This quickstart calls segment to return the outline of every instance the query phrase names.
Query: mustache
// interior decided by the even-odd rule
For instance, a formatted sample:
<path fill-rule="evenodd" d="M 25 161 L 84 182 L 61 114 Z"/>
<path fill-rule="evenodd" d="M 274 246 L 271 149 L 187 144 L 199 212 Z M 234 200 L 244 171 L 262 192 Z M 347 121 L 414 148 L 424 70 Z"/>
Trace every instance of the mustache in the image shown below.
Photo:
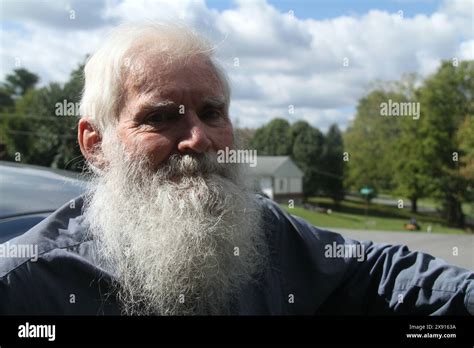
<path fill-rule="evenodd" d="M 177 178 L 208 177 L 212 175 L 219 175 L 230 179 L 232 170 L 231 169 L 232 165 L 227 163 L 220 163 L 218 162 L 216 153 L 204 153 L 200 154 L 196 153 L 191 153 L 189 154 L 173 154 L 163 163 L 158 167 L 156 171 L 163 179 L 171 180 Z"/>

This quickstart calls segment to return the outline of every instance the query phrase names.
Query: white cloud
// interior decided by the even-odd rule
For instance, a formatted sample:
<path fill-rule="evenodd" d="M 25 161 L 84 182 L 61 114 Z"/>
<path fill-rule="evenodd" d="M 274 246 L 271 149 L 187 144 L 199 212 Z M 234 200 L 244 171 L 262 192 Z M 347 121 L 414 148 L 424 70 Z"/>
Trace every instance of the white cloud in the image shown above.
<path fill-rule="evenodd" d="M 473 59 L 473 38 L 472 1 L 446 1 L 436 13 L 401 18 L 395 13 L 373 10 L 361 16 L 343 16 L 324 20 L 300 19 L 278 10 L 263 0 L 252 1 L 238 0 L 235 7 L 221 12 L 208 8 L 204 0 L 155 1 L 105 0 L 94 6 L 84 7 L 79 0 L 48 3 L 42 7 L 29 2 L 27 7 L 5 2 L 10 25 L 2 27 L 2 77 L 14 68 L 15 58 L 19 57 L 27 68 L 40 74 L 44 82 L 66 80 L 71 70 L 99 45 L 100 40 L 114 23 L 144 20 L 177 20 L 198 29 L 217 44 L 217 53 L 229 73 L 233 88 L 232 116 L 243 126 L 257 126 L 275 117 L 284 117 L 293 120 L 301 118 L 324 130 L 334 121 L 344 127 L 351 116 L 358 100 L 374 80 L 399 79 L 403 73 L 416 72 L 424 76 L 434 72 L 442 59 Z M 63 15 L 68 8 L 77 8 L 80 19 L 74 23 Z M 296 113 L 290 116 L 286 110 L 290 104 L 295 106 Z M 348 58 L 349 66 L 343 66 L 344 58 Z"/>
<path fill-rule="evenodd" d="M 23 34 L 15 32 L 2 32 L 2 46 L 9 48 L 7 50 L 3 50 L 1 55 L 2 65 L 6 70 L 1 73 L 3 75 L 17 67 L 17 63 L 26 68 L 40 75 L 40 83 L 45 84 L 52 81 L 63 82 L 67 80 L 71 71 L 84 61 L 87 53 L 93 51 L 99 44 L 100 38 L 104 33 L 104 29 L 97 29 L 93 31 L 68 31 L 62 32 L 50 27 L 44 27 L 34 23 L 25 23 L 24 28 L 28 34 Z"/>
<path fill-rule="evenodd" d="M 462 42 L 459 46 L 458 52 L 456 56 L 458 59 L 463 60 L 474 60 L 474 40 L 470 40 L 468 41 Z"/>
<path fill-rule="evenodd" d="M 106 21 L 102 14 L 105 8 L 105 2 L 101 0 L 70 0 L 62 1 L 44 0 L 40 1 L 28 0 L 14 1 L 16 0 L 2 0 L 0 16 L 1 20 L 14 20 L 32 22 L 48 27 L 53 27 L 62 31 L 66 30 L 87 29 L 89 30 L 95 28 L 105 25 Z"/>
<path fill-rule="evenodd" d="M 238 126 L 257 127 L 268 122 L 274 118 L 282 118 L 286 119 L 291 123 L 300 120 L 304 120 L 311 124 L 316 125 L 321 131 L 326 132 L 331 124 L 335 123 L 339 125 L 344 124 L 350 119 L 354 112 L 354 108 L 331 108 L 295 107 L 292 115 L 287 107 L 262 107 L 261 103 L 249 101 L 234 100 L 231 105 L 230 114 L 233 121 L 237 122 Z"/>
<path fill-rule="evenodd" d="M 123 0 L 125 1 L 110 0 L 105 11 L 105 18 L 112 20 L 123 22 L 131 21 L 148 20 L 178 21 L 189 25 L 200 30 L 202 32 L 206 32 L 208 27 L 213 27 L 218 11 L 207 8 L 204 0 L 181 0 L 177 1 L 159 0 Z"/>

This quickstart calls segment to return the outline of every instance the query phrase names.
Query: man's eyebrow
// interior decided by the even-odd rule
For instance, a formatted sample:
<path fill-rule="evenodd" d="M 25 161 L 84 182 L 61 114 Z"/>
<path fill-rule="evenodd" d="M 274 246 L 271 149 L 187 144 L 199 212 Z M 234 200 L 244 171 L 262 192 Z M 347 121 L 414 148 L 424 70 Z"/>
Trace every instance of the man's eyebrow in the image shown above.
<path fill-rule="evenodd" d="M 179 106 L 174 102 L 171 100 L 163 100 L 161 101 L 149 101 L 145 102 L 139 106 L 138 110 L 137 115 L 140 115 L 144 113 L 161 109 L 172 108 Z"/>
<path fill-rule="evenodd" d="M 143 115 L 153 111 L 157 111 L 161 109 L 169 109 L 178 108 L 180 105 L 171 100 L 162 100 L 160 101 L 148 101 L 143 103 L 139 106 L 138 111 L 135 115 Z M 207 108 L 226 109 L 227 103 L 225 99 L 221 97 L 207 97 L 203 99 L 203 108 Z"/>
<path fill-rule="evenodd" d="M 220 97 L 208 97 L 203 99 L 203 103 L 204 107 L 211 107 L 221 109 L 225 108 L 227 104 L 225 99 Z"/>

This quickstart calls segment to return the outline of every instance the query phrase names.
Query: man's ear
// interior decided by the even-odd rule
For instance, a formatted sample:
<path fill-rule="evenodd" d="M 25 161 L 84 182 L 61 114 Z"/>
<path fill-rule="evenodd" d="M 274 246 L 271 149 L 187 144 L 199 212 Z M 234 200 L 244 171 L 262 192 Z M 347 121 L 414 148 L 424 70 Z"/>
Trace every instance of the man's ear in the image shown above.
<path fill-rule="evenodd" d="M 100 147 L 102 139 L 101 134 L 91 121 L 86 118 L 81 118 L 78 125 L 78 140 L 80 147 L 82 153 L 86 160 L 96 167 L 102 169 L 104 162 L 100 151 Z"/>

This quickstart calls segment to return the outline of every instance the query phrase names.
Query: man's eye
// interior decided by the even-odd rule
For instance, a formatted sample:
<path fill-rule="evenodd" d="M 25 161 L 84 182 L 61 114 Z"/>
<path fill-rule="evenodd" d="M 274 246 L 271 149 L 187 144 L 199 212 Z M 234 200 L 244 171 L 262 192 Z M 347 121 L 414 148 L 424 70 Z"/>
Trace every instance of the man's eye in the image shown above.
<path fill-rule="evenodd" d="M 165 113 L 154 113 L 152 114 L 146 118 L 146 122 L 149 123 L 158 123 L 169 122 L 174 120 L 177 119 L 177 116 L 173 114 Z"/>
<path fill-rule="evenodd" d="M 203 119 L 212 120 L 217 119 L 222 117 L 222 112 L 218 110 L 208 110 L 204 112 L 201 117 Z"/>

